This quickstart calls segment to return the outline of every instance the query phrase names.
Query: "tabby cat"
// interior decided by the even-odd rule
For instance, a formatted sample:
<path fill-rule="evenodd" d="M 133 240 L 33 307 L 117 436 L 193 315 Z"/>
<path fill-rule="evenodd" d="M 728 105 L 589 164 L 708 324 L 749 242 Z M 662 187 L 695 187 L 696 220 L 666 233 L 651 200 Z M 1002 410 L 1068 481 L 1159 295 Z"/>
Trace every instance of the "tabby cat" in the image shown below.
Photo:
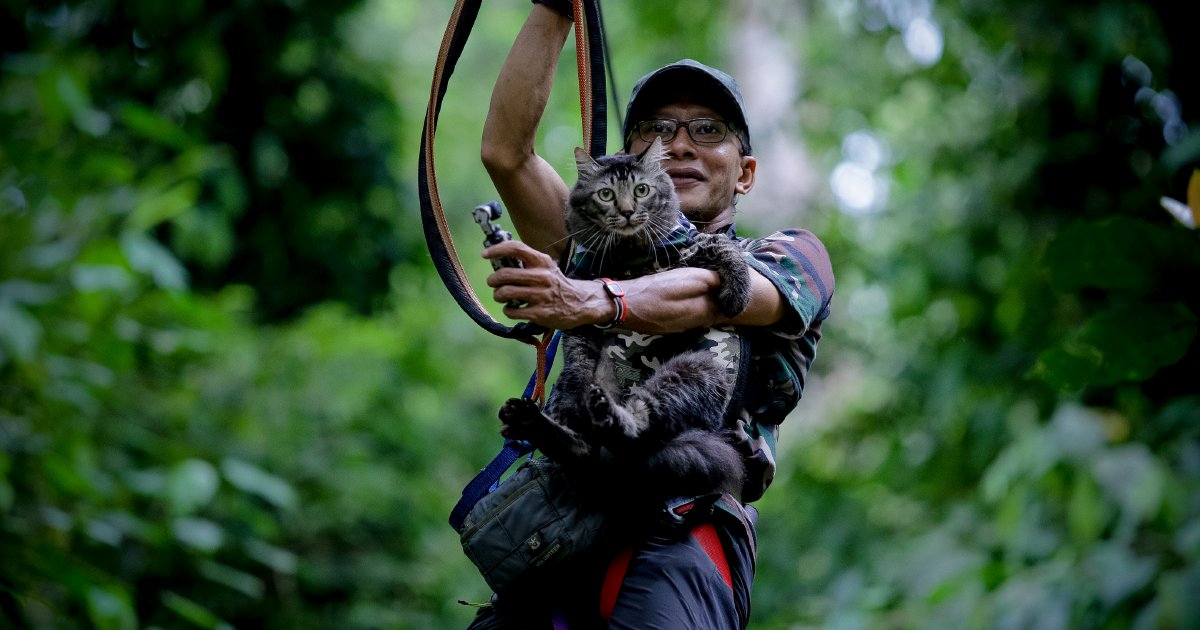
<path fill-rule="evenodd" d="M 724 416 L 735 386 L 728 369 L 711 349 L 699 349 L 707 331 L 657 337 L 585 325 L 563 333 L 564 366 L 544 412 L 528 399 L 510 398 L 500 410 L 503 436 L 530 441 L 552 460 L 595 481 L 596 487 L 631 486 L 611 483 L 614 478 L 630 482 L 640 496 L 653 500 L 727 492 L 739 494 L 745 467 L 729 437 Z M 749 269 L 741 251 L 728 236 L 700 233 L 682 215 L 672 182 L 662 164 L 666 152 L 657 140 L 640 155 L 614 155 L 593 159 L 580 148 L 575 153 L 579 176 L 566 209 L 566 227 L 577 245 L 566 273 L 576 278 L 628 278 L 682 266 L 708 268 L 717 272 L 721 282 L 714 296 L 720 311 L 728 317 L 743 311 L 749 300 Z M 683 338 L 685 347 L 673 349 L 652 372 L 633 375 L 614 360 L 620 334 L 640 340 L 657 339 L 668 344 Z M 638 361 L 655 364 L 644 355 Z"/>

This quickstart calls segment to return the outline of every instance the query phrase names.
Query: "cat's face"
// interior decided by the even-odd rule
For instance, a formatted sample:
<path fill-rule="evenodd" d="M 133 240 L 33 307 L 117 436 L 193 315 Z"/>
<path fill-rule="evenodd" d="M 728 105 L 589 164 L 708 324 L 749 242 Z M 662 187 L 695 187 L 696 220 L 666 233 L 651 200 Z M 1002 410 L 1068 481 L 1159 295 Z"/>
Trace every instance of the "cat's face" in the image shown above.
<path fill-rule="evenodd" d="M 638 155 L 613 155 L 594 159 L 581 149 L 575 149 L 579 178 L 571 193 L 567 222 L 569 231 L 582 243 L 603 236 L 651 242 L 678 223 L 678 203 L 670 177 L 662 167 L 664 152 L 660 141 L 656 140 Z"/>

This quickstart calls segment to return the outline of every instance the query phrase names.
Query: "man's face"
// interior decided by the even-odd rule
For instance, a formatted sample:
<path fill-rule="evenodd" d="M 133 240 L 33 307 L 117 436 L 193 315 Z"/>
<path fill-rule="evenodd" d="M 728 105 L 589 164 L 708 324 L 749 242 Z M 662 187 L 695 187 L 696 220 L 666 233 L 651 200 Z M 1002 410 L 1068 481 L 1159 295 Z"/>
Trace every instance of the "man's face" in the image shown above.
<path fill-rule="evenodd" d="M 705 232 L 732 223 L 734 194 L 745 194 L 753 187 L 756 162 L 754 157 L 741 155 L 741 142 L 732 131 L 718 144 L 705 144 L 694 142 L 682 124 L 673 139 L 663 145 L 668 155 L 664 165 L 675 186 L 684 214 Z M 717 112 L 707 106 L 685 101 L 657 107 L 649 118 L 662 118 L 682 121 L 700 118 L 724 119 Z M 630 144 L 630 152 L 638 153 L 647 148 L 649 143 L 635 136 Z"/>

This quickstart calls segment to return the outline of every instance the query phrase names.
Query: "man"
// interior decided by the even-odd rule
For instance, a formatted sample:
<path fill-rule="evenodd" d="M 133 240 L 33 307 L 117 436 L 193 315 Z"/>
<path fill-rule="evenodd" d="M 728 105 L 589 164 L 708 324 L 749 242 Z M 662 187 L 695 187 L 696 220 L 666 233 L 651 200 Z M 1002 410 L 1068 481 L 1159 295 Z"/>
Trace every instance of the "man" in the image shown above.
<path fill-rule="evenodd" d="M 753 270 L 750 306 L 734 318 L 721 317 L 710 294 L 719 283 L 716 272 L 684 267 L 620 282 L 625 292 L 623 309 L 600 282 L 567 278 L 557 264 L 570 243 L 562 215 L 569 191 L 563 179 L 534 150 L 535 133 L 547 101 L 560 52 L 571 29 L 570 1 L 533 0 L 534 6 L 506 60 L 495 87 L 483 137 L 482 158 L 521 238 L 486 249 L 485 258 L 512 257 L 524 263 L 522 269 L 502 268 L 487 278 L 496 300 L 524 304 L 505 307 L 505 315 L 558 329 L 611 324 L 624 311 L 621 327 L 641 333 L 667 334 L 721 324 L 740 325 L 751 340 L 749 377 L 737 423 L 748 474 L 741 501 L 757 500 L 773 478 L 776 427 L 797 403 L 833 293 L 833 277 L 827 253 L 816 236 L 801 230 L 780 231 L 765 239 L 739 241 Z M 697 62 L 686 59 L 642 77 L 631 94 L 624 132 L 626 151 L 641 152 L 658 136 L 667 151 L 665 166 L 676 188 L 684 214 L 702 231 L 732 233 L 736 199 L 754 188 L 756 166 L 740 91 L 731 77 Z M 715 525 L 729 573 L 722 575 L 710 548 L 687 530 L 652 529 L 635 547 L 608 619 L 609 628 L 741 628 L 747 625 L 755 549 L 752 513 L 735 503 L 732 509 L 714 511 L 706 520 Z M 583 568 L 578 580 L 540 598 L 506 605 L 502 599 L 480 613 L 471 628 L 550 628 L 550 613 L 565 610 L 571 628 L 599 626 L 598 604 L 604 575 L 585 575 Z"/>

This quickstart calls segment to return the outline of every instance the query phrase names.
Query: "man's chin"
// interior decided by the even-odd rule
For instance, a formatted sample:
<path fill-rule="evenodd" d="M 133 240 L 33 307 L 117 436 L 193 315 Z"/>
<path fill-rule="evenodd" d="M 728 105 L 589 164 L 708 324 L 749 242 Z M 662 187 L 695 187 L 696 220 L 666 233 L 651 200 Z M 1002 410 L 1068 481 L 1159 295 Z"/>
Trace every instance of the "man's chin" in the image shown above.
<path fill-rule="evenodd" d="M 681 211 L 690 221 L 700 223 L 707 222 L 720 213 L 706 204 L 692 198 L 688 195 L 679 195 Z"/>

